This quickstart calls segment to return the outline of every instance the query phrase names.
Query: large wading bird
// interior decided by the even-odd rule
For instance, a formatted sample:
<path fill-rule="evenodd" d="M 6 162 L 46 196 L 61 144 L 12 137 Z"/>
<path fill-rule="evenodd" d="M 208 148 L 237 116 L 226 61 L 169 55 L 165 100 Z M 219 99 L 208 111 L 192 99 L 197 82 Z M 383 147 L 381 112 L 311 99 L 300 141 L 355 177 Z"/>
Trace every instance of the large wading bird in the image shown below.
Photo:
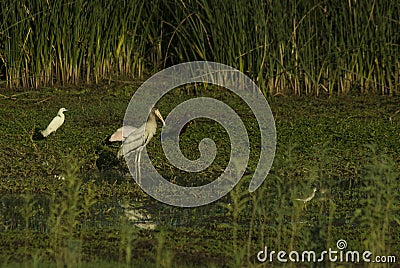
<path fill-rule="evenodd" d="M 160 119 L 165 127 L 165 122 L 161 114 L 158 109 L 152 108 L 146 123 L 139 127 L 140 128 L 136 128 L 129 126 L 125 126 L 119 129 L 111 136 L 110 141 L 120 139 L 123 143 L 118 153 L 118 158 L 121 158 L 124 154 L 128 155 L 132 153 L 136 153 L 135 157 L 135 161 L 136 173 L 137 182 L 140 183 L 140 159 L 142 151 L 156 133 L 157 125 L 156 116 Z M 124 135 L 123 137 L 122 132 Z"/>

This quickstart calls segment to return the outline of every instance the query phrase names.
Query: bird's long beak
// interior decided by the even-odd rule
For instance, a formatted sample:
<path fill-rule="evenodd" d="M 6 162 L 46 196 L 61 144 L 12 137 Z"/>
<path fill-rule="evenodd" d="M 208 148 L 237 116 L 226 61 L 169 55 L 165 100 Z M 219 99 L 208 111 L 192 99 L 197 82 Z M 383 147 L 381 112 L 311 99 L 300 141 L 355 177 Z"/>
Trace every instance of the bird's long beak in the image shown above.
<path fill-rule="evenodd" d="M 162 121 L 163 125 L 164 126 L 165 126 L 165 122 L 161 114 L 158 109 L 156 110 L 155 111 L 155 115 Z"/>

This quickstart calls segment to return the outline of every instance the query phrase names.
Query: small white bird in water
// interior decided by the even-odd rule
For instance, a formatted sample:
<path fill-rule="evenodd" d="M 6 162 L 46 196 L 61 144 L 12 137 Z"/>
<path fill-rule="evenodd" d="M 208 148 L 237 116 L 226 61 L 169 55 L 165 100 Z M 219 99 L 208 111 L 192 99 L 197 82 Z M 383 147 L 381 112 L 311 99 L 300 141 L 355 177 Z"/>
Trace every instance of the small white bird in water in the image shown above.
<path fill-rule="evenodd" d="M 301 201 L 305 204 L 314 198 L 315 194 L 315 193 L 317 190 L 318 189 L 314 188 L 312 194 L 309 196 L 303 199 L 301 198 L 296 198 L 295 200 Z"/>
<path fill-rule="evenodd" d="M 53 132 L 54 132 L 64 123 L 65 117 L 63 113 L 64 112 L 68 110 L 66 108 L 62 108 L 60 109 L 59 110 L 57 116 L 53 118 L 53 119 L 50 123 L 45 130 L 41 131 L 41 134 L 44 136 L 42 137 L 46 137 Z"/>
<path fill-rule="evenodd" d="M 136 177 L 138 182 L 140 182 L 140 156 L 142 151 L 152 138 L 155 135 L 157 127 L 156 116 L 161 120 L 165 127 L 165 122 L 161 114 L 158 109 L 152 108 L 148 118 L 146 122 L 141 126 L 131 131 L 124 141 L 118 153 L 118 158 L 121 158 L 124 154 L 127 155 L 134 152 L 136 153 L 135 159 L 136 171 Z M 124 139 L 124 137 L 121 138 Z"/>

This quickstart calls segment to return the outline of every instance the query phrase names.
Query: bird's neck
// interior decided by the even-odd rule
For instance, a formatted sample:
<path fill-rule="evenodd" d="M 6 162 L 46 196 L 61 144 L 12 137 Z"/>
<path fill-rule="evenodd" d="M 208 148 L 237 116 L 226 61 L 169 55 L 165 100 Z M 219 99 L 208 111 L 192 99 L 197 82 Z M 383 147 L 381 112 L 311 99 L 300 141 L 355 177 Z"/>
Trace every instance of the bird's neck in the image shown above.
<path fill-rule="evenodd" d="M 151 113 L 148 118 L 147 121 L 148 122 L 152 121 L 150 120 L 155 120 L 155 115 L 152 113 Z"/>

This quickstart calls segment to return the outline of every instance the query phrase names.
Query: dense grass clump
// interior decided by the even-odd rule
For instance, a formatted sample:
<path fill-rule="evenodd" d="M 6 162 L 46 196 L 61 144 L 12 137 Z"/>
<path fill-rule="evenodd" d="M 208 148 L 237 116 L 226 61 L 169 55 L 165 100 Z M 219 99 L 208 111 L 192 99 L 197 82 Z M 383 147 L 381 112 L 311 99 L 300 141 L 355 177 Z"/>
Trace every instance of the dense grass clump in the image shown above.
<path fill-rule="evenodd" d="M 38 87 L 50 85 L 89 83 L 107 79 L 141 77 L 147 72 L 151 73 L 169 65 L 187 61 L 202 60 L 214 61 L 230 65 L 249 75 L 262 89 L 266 94 L 309 94 L 332 93 L 342 94 L 350 92 L 396 94 L 400 84 L 400 60 L 400 33 L 399 29 L 400 3 L 394 0 L 378 0 L 370 2 L 350 1 L 224 1 L 197 0 L 193 1 L 168 0 L 152 1 L 106 1 L 102 0 L 84 1 L 7 1 L 1 1 L 0 8 L 3 20 L 0 26 L 0 77 L 4 87 Z"/>

